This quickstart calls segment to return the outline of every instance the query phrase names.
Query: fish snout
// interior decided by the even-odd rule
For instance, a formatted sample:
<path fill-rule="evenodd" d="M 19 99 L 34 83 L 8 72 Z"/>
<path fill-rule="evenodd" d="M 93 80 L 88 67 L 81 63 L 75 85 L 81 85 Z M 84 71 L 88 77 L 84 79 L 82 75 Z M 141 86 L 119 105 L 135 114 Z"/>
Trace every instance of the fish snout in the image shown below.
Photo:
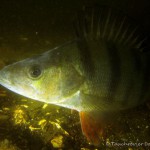
<path fill-rule="evenodd" d="M 12 82 L 11 78 L 11 74 L 10 71 L 6 68 L 2 68 L 4 69 L 0 70 L 0 84 L 4 86 L 9 85 L 11 85 L 11 80 Z"/>

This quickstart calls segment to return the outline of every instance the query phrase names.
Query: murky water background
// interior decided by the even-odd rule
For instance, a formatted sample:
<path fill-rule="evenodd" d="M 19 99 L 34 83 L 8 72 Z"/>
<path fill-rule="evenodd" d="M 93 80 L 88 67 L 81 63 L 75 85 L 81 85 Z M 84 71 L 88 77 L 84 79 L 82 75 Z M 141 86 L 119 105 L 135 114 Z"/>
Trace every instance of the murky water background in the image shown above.
<path fill-rule="evenodd" d="M 119 149 L 119 147 L 114 147 L 111 142 L 127 142 L 140 143 L 148 142 L 147 146 L 137 147 L 140 149 L 150 149 L 150 104 L 145 104 L 134 109 L 126 111 L 119 116 L 117 121 L 124 127 L 115 129 L 112 127 L 106 127 L 107 137 L 102 143 L 100 148 L 89 145 L 81 131 L 79 118 L 77 112 L 72 112 L 67 109 L 34 101 L 15 94 L 0 86 L 0 150 L 40 150 L 63 149 L 75 150 L 102 149 Z M 34 1 L 32 0 L 28 1 L 10 0 L 4 1 L 0 0 L 0 68 L 16 61 L 39 54 L 74 38 L 75 36 L 75 32 L 73 26 L 73 22 L 77 12 L 85 6 L 96 4 L 105 4 L 112 5 L 128 13 L 137 20 L 143 23 L 143 27 L 146 32 L 150 34 L 150 4 L 149 0 L 121 0 L 123 1 L 115 0 L 114 1 L 108 0 L 85 0 L 81 1 L 77 0 L 54 0 Z M 127 146 L 122 148 L 129 150 L 138 149 L 135 146 Z"/>

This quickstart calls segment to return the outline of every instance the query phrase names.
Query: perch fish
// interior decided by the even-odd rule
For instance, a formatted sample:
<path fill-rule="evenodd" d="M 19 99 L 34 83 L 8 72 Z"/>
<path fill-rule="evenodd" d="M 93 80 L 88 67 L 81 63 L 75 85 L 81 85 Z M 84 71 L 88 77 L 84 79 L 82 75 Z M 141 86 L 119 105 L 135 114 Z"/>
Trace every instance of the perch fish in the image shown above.
<path fill-rule="evenodd" d="M 79 13 L 75 23 L 76 38 L 44 53 L 12 64 L 5 67 L 0 71 L 0 84 L 14 92 L 34 100 L 56 105 L 79 111 L 82 129 L 89 142 L 95 145 L 99 145 L 100 143 L 102 128 L 102 120 L 106 120 L 103 114 L 109 114 L 135 107 L 150 98 L 150 56 L 146 37 L 142 32 L 141 28 L 128 17 L 118 11 L 104 7 L 105 8 L 90 9 L 86 9 Z"/>

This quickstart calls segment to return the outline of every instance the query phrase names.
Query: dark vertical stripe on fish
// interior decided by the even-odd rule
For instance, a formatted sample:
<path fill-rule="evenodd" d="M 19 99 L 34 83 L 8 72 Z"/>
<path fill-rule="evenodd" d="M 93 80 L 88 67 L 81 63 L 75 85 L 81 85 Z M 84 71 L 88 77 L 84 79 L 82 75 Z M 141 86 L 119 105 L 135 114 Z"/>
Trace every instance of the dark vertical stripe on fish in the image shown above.
<path fill-rule="evenodd" d="M 108 58 L 110 63 L 111 75 L 109 86 L 109 89 L 108 90 L 110 94 L 109 97 L 110 97 L 112 102 L 115 101 L 115 96 L 117 89 L 118 86 L 120 82 L 121 76 L 121 62 L 118 49 L 116 47 L 114 43 L 110 42 L 109 42 L 105 45 L 107 45 L 107 49 L 106 47 L 108 54 Z"/>
<path fill-rule="evenodd" d="M 80 40 L 78 40 L 78 43 L 77 41 L 80 55 L 81 63 L 82 61 L 83 68 L 86 74 L 89 79 L 95 74 L 95 69 L 94 62 L 92 60 L 89 48 L 86 40 L 84 39 Z"/>
<path fill-rule="evenodd" d="M 131 51 L 131 56 L 133 60 L 133 64 L 134 64 L 136 70 L 134 70 L 138 73 L 140 73 L 142 68 L 141 64 L 142 66 L 141 62 L 141 58 L 140 53 L 142 53 L 138 50 L 140 49 L 131 49 L 130 53 Z"/>
<path fill-rule="evenodd" d="M 145 67 L 144 68 L 143 81 L 141 91 L 141 96 L 140 94 L 138 102 L 141 102 L 145 100 L 146 99 L 144 99 L 146 95 L 148 92 L 149 88 L 150 89 L 149 85 L 150 87 L 150 61 L 148 60 L 148 56 L 147 59 L 147 63 Z"/>
<path fill-rule="evenodd" d="M 134 88 L 134 84 L 133 79 L 129 80 L 128 79 L 128 83 L 126 87 L 126 90 L 123 97 L 122 102 L 122 106 L 124 106 L 124 107 L 129 105 L 130 96 L 131 96 L 133 88 Z"/>
<path fill-rule="evenodd" d="M 140 52 L 138 54 L 138 49 L 133 49 L 129 50 L 130 54 L 133 64 L 133 70 L 136 74 L 140 74 L 141 72 L 141 66 L 142 68 L 141 63 L 141 59 L 139 54 Z M 122 106 L 126 105 L 130 105 L 128 103 L 130 99 L 130 97 L 133 91 L 135 84 L 134 79 L 132 78 L 130 79 L 128 79 L 127 83 L 128 81 L 128 83 L 126 87 L 125 93 L 122 101 Z"/>

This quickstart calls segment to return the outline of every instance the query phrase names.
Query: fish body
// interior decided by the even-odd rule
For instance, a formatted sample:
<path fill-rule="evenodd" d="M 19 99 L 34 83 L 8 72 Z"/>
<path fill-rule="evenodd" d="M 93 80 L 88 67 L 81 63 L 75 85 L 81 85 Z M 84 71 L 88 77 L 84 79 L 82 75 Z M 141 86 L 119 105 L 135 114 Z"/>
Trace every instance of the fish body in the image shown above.
<path fill-rule="evenodd" d="M 72 109 L 79 110 L 81 122 L 83 132 L 90 142 L 96 145 L 100 143 L 99 137 L 101 132 L 100 129 L 100 119 L 103 113 L 110 113 L 134 107 L 146 101 L 150 96 L 150 56 L 145 40 L 145 36 L 142 35 L 136 25 L 133 25 L 131 20 L 123 15 L 118 15 L 110 9 L 104 8 L 96 10 L 92 9 L 89 14 L 85 10 L 78 19 L 76 24 L 77 38 L 42 54 L 37 56 L 20 61 L 5 67 L 0 72 L 0 84 L 9 89 L 17 93 L 35 100 L 57 105 Z"/>

